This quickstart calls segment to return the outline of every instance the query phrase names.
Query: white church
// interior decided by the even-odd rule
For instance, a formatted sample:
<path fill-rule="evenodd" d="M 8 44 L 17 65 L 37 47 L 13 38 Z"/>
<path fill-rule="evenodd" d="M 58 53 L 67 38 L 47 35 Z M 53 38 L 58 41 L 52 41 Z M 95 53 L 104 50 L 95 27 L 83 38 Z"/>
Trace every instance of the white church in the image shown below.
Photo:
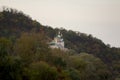
<path fill-rule="evenodd" d="M 54 37 L 54 38 L 49 44 L 50 48 L 54 48 L 53 49 L 55 48 L 63 50 L 67 50 L 64 46 L 64 38 L 63 40 L 62 35 L 59 31 L 56 37 Z"/>

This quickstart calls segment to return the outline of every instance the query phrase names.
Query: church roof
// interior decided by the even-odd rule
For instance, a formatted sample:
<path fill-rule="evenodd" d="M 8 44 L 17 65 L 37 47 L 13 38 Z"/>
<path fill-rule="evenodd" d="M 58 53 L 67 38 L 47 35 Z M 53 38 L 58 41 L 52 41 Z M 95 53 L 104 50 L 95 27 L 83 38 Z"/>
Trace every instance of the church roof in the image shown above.
<path fill-rule="evenodd" d="M 53 41 L 48 44 L 50 45 L 55 45 L 57 44 Z"/>

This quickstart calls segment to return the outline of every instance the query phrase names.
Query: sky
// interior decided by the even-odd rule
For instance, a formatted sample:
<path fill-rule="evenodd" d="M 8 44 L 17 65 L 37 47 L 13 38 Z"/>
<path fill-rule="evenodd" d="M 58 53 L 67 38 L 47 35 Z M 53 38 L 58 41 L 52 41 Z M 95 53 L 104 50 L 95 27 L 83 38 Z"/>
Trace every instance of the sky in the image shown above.
<path fill-rule="evenodd" d="M 28 15 L 42 24 L 50 26 L 54 28 L 60 28 L 62 27 L 68 30 L 79 31 L 83 33 L 92 34 L 93 36 L 98 38 L 102 40 L 105 44 L 109 44 L 112 46 L 116 47 L 120 47 L 120 8 L 120 0 L 0 0 L 0 9 L 4 6 L 17 9 L 17 10 L 22 11 L 26 14 Z"/>

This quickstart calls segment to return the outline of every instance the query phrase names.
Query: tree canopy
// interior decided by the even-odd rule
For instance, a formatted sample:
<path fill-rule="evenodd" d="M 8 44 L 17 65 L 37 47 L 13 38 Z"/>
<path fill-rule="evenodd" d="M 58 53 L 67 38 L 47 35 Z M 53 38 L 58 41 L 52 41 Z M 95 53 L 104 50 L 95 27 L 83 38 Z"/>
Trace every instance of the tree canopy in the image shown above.
<path fill-rule="evenodd" d="M 119 80 L 120 78 L 120 50 L 119 48 L 111 47 L 108 45 L 104 44 L 101 40 L 96 38 L 91 35 L 87 35 L 87 34 L 70 30 L 68 30 L 61 28 L 55 28 L 55 29 L 49 26 L 46 26 L 42 25 L 38 22 L 22 12 L 15 9 L 8 8 L 4 8 L 0 13 L 0 80 Z M 69 49 L 69 51 L 62 51 L 58 49 L 51 49 L 48 44 L 54 37 L 59 30 L 63 35 L 63 37 L 65 41 L 65 47 Z"/>

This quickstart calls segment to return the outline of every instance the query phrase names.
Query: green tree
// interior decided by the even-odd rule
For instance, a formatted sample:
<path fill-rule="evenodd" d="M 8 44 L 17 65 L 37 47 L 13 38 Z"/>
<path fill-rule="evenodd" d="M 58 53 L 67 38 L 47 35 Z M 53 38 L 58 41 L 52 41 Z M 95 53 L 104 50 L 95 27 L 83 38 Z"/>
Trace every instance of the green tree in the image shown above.
<path fill-rule="evenodd" d="M 56 68 L 54 67 L 49 66 L 46 62 L 41 61 L 39 62 L 38 62 L 30 64 L 30 67 L 28 69 L 30 70 L 26 70 L 27 72 L 25 73 L 27 73 L 30 80 L 57 80 L 58 78 L 58 74 Z"/>
<path fill-rule="evenodd" d="M 45 60 L 48 58 L 46 58 L 48 54 L 46 54 L 50 52 L 49 51 L 48 45 L 47 45 L 43 36 L 37 33 L 31 32 L 33 33 L 23 33 L 21 37 L 16 41 L 14 48 L 14 53 L 17 55 L 21 56 L 23 60 L 29 61 L 27 62 L 30 63 L 33 61 Z"/>
<path fill-rule="evenodd" d="M 111 74 L 109 70 L 108 70 L 106 65 L 98 58 L 97 58 L 92 55 L 84 53 L 79 54 L 81 55 L 75 55 L 70 57 L 69 65 L 70 65 L 76 69 L 80 72 L 80 79 L 83 80 L 89 80 L 87 79 L 91 80 L 95 79 L 96 80 L 110 80 L 111 78 Z"/>
<path fill-rule="evenodd" d="M 10 54 L 12 48 L 12 44 L 11 41 L 5 38 L 0 38 L 0 59 L 5 57 L 5 56 Z"/>

